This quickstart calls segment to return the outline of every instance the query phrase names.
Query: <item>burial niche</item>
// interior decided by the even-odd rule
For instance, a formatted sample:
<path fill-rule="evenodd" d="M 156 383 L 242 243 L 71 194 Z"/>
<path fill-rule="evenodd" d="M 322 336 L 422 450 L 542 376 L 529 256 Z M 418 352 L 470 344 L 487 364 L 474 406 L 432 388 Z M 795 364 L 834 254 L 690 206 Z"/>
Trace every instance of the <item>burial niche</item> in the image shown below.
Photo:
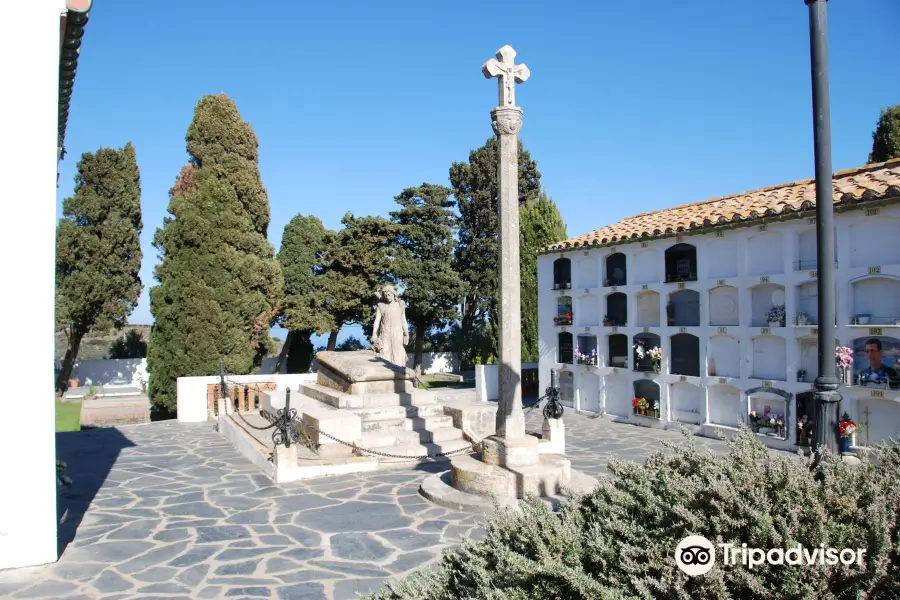
<path fill-rule="evenodd" d="M 620 326 L 625 326 L 627 323 L 627 295 L 618 291 L 607 296 L 607 301 L 606 320 L 611 321 L 613 325 Z"/>
<path fill-rule="evenodd" d="M 554 290 L 565 289 L 571 289 L 571 260 L 568 258 L 559 258 L 554 261 L 553 265 L 554 283 L 553 288 Z"/>
<path fill-rule="evenodd" d="M 671 342 L 670 371 L 673 374 L 689 376 L 700 376 L 699 345 L 699 337 L 687 333 L 672 335 Z"/>
<path fill-rule="evenodd" d="M 574 360 L 573 335 L 569 332 L 562 332 L 558 334 L 558 359 L 560 363 L 567 364 L 572 364 Z"/>
<path fill-rule="evenodd" d="M 656 366 L 660 361 L 654 361 L 653 354 L 661 349 L 661 339 L 659 335 L 651 333 L 641 333 L 634 336 L 633 358 L 635 371 L 652 372 L 656 370 Z"/>
<path fill-rule="evenodd" d="M 680 290 L 671 294 L 667 308 L 668 325 L 680 327 L 696 326 L 700 326 L 700 319 L 699 292 L 692 290 Z"/>
<path fill-rule="evenodd" d="M 696 247 L 690 244 L 680 243 L 666 249 L 665 255 L 666 282 L 697 281 L 697 258 Z"/>
<path fill-rule="evenodd" d="M 660 387 L 656 382 L 648 379 L 641 379 L 635 381 L 633 385 L 635 398 L 637 402 L 633 402 L 633 414 L 638 414 L 653 418 L 660 418 Z"/>
<path fill-rule="evenodd" d="M 626 254 L 619 252 L 609 255 L 606 259 L 606 279 L 604 282 L 604 286 L 622 286 L 627 285 L 626 260 Z"/>
<path fill-rule="evenodd" d="M 612 334 L 608 336 L 608 355 L 607 353 L 608 366 L 622 368 L 627 368 L 628 354 L 628 337 L 624 334 Z"/>
<path fill-rule="evenodd" d="M 660 293 L 653 291 L 645 291 L 637 295 L 637 327 L 656 327 L 660 326 Z"/>

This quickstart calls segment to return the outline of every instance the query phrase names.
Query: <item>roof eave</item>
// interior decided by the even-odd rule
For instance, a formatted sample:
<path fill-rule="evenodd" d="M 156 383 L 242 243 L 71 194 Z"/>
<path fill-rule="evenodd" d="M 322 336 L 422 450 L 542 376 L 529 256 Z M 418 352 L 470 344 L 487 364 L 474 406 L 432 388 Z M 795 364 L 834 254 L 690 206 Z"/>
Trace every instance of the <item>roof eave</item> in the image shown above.
<path fill-rule="evenodd" d="M 58 105 L 58 159 L 62 159 L 65 153 L 64 143 L 71 98 L 77 67 L 80 47 L 86 25 L 88 21 L 88 14 L 92 6 L 92 0 L 67 0 L 66 9 L 62 13 L 60 19 L 60 43 Z"/>

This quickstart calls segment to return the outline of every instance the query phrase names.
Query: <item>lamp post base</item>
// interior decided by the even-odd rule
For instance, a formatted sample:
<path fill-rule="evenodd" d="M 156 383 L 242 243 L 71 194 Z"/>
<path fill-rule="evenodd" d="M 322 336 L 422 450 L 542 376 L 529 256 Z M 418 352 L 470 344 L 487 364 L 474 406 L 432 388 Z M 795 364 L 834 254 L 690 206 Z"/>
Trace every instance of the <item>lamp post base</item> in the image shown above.
<path fill-rule="evenodd" d="M 836 455 L 840 452 L 839 441 L 839 426 L 842 396 L 838 391 L 839 383 L 836 377 L 830 376 L 819 377 L 815 380 L 814 407 L 814 425 L 812 443 L 813 452 L 818 455 L 823 448 Z"/>

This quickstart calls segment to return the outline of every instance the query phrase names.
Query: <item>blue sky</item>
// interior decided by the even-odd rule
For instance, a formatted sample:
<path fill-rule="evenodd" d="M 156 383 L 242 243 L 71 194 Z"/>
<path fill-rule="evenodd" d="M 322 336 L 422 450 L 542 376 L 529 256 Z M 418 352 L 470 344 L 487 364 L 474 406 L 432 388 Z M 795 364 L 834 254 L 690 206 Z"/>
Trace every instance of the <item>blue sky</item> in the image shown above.
<path fill-rule="evenodd" d="M 144 290 L 130 322 L 152 323 L 148 293 L 157 256 L 150 243 L 166 212 L 168 191 L 186 160 L 184 136 L 197 102 L 203 94 L 226 92 L 260 138 L 260 170 L 271 202 L 270 242 L 278 249 L 285 224 L 297 213 L 317 215 L 327 227 L 338 228 L 344 213 L 388 215 L 403 188 L 426 182 L 447 184 L 448 168 L 492 136 L 489 111 L 496 103 L 496 82 L 484 79 L 479 67 L 504 44 L 511 44 L 533 75 L 517 89 L 516 102 L 525 109 L 521 138 L 542 172 L 542 183 L 558 205 L 572 237 L 634 214 L 813 176 L 813 160 L 808 12 L 803 0 L 590 2 L 515 2 L 508 9 L 476 1 L 426 2 L 256 3 L 200 0 L 142 3 L 95 1 L 82 47 L 66 141 L 68 155 L 61 164 L 57 207 L 73 190 L 76 163 L 82 152 L 134 142 L 142 179 Z M 828 4 L 834 170 L 865 164 L 879 108 L 900 103 L 900 82 L 894 62 L 900 7 L 898 0 L 831 0 Z"/>

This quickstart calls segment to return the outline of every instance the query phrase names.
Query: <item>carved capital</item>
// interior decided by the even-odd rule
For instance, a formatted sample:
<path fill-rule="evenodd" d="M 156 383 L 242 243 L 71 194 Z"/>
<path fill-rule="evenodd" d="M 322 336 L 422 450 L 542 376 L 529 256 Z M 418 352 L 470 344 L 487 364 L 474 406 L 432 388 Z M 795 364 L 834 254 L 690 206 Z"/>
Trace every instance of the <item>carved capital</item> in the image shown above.
<path fill-rule="evenodd" d="M 496 135 L 517 135 L 521 128 L 522 122 L 522 109 L 518 107 L 499 107 L 491 110 L 492 124 L 493 129 Z"/>

